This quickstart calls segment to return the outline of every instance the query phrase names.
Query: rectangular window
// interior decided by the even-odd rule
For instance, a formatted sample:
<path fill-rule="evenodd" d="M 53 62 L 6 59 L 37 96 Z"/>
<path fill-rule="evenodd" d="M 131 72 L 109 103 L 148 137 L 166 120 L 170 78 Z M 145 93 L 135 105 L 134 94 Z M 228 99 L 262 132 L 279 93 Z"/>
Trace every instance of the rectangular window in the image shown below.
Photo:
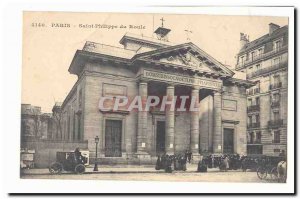
<path fill-rule="evenodd" d="M 260 98 L 258 97 L 255 98 L 256 105 L 259 105 L 260 103 Z"/>
<path fill-rule="evenodd" d="M 250 74 L 253 70 L 253 67 L 249 67 L 248 71 L 249 71 Z"/>
<path fill-rule="evenodd" d="M 254 132 L 250 132 L 249 134 L 250 138 L 249 142 L 252 144 L 254 141 Z"/>
<path fill-rule="evenodd" d="M 251 51 L 251 59 L 254 60 L 256 56 L 256 54 L 254 50 L 252 53 Z"/>
<path fill-rule="evenodd" d="M 274 143 L 280 143 L 280 131 L 278 130 L 279 131 L 274 131 Z"/>
<path fill-rule="evenodd" d="M 248 106 L 252 106 L 252 99 L 248 99 Z"/>
<path fill-rule="evenodd" d="M 252 125 L 252 116 L 248 116 L 248 124 L 251 125 Z"/>
<path fill-rule="evenodd" d="M 243 66 L 245 61 L 245 59 L 244 61 L 245 57 L 243 55 L 240 59 L 240 62 Z"/>
<path fill-rule="evenodd" d="M 255 115 L 255 120 L 256 124 L 260 122 L 260 116 L 259 115 Z"/>
<path fill-rule="evenodd" d="M 263 49 L 261 48 L 259 49 L 258 50 L 258 54 L 260 57 L 263 53 Z"/>
<path fill-rule="evenodd" d="M 77 117 L 77 123 L 78 127 L 77 125 L 78 133 L 78 140 L 79 140 L 83 139 L 81 137 L 81 115 L 80 113 Z"/>
<path fill-rule="evenodd" d="M 282 44 L 281 40 L 277 40 L 279 41 L 276 41 L 274 46 L 275 50 L 276 51 L 277 51 L 281 48 Z"/>
<path fill-rule="evenodd" d="M 275 75 L 273 76 L 274 84 L 279 84 L 280 82 L 280 76 L 279 75 Z"/>
<path fill-rule="evenodd" d="M 67 128 L 67 135 L 68 133 L 67 137 L 70 139 L 71 134 L 70 131 L 71 126 L 69 125 L 71 125 L 70 122 L 71 118 L 70 120 L 70 116 L 68 113 L 68 117 Z"/>
<path fill-rule="evenodd" d="M 79 92 L 79 98 L 78 96 L 79 100 L 78 98 L 79 108 L 83 107 L 82 106 L 82 89 L 80 89 Z"/>
<path fill-rule="evenodd" d="M 280 119 L 279 112 L 273 112 L 274 119 L 275 121 L 279 121 Z"/>
<path fill-rule="evenodd" d="M 261 143 L 261 132 L 257 132 L 256 135 L 256 143 Z"/>
<path fill-rule="evenodd" d="M 261 68 L 261 64 L 257 64 L 256 66 L 256 70 L 260 70 Z"/>

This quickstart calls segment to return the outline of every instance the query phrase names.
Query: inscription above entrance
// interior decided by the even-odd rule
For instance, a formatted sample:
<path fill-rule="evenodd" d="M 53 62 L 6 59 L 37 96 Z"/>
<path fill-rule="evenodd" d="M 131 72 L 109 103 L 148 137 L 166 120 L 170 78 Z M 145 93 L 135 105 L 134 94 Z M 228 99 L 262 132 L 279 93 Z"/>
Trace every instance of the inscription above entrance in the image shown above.
<path fill-rule="evenodd" d="M 181 75 L 169 74 L 161 72 L 152 71 L 144 70 L 143 77 L 146 78 L 156 80 L 171 82 L 188 85 L 191 85 L 203 87 L 211 89 L 217 90 L 221 89 L 222 85 L 222 82 L 214 80 L 207 79 L 198 77 L 190 77 Z"/>

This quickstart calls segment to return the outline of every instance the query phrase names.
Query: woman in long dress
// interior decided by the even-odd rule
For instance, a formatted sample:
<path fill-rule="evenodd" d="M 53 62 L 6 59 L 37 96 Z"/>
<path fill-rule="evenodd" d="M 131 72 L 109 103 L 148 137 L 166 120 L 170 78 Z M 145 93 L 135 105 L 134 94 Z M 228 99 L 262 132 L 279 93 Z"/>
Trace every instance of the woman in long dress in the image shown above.
<path fill-rule="evenodd" d="M 229 160 L 228 156 L 225 156 L 224 161 L 225 166 L 225 170 L 226 172 L 229 168 Z"/>

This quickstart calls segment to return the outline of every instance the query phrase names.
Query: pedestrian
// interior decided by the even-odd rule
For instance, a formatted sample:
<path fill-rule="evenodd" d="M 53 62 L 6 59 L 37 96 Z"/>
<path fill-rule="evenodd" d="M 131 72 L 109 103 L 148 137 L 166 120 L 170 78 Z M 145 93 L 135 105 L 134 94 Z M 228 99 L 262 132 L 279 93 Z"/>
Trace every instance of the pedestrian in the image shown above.
<path fill-rule="evenodd" d="M 212 167 L 210 168 L 215 168 L 215 160 L 213 155 L 211 155 L 211 163 Z"/>
<path fill-rule="evenodd" d="M 156 170 L 160 170 L 161 168 L 161 159 L 159 154 L 158 157 L 155 168 Z"/>
<path fill-rule="evenodd" d="M 227 155 L 226 155 L 223 161 L 224 161 L 225 170 L 226 172 L 229 168 L 229 159 Z"/>
<path fill-rule="evenodd" d="M 188 150 L 186 150 L 186 154 L 185 154 L 187 158 L 189 163 L 191 163 L 192 157 L 192 152 L 191 152 Z"/>

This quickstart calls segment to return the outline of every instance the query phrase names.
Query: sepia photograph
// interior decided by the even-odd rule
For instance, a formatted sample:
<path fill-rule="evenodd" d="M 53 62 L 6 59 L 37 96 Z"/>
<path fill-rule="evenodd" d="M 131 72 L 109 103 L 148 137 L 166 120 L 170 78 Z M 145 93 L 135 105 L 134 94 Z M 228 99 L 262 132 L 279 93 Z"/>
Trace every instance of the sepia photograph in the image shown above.
<path fill-rule="evenodd" d="M 234 182 L 285 183 L 287 177 L 287 141 L 288 33 L 288 17 L 246 16 L 182 15 L 170 14 L 79 13 L 56 12 L 23 12 L 23 49 L 22 82 L 20 170 L 20 178 L 128 180 Z"/>
<path fill-rule="evenodd" d="M 128 5 L 128 10 L 115 7 L 92 9 L 90 4 L 82 7 L 59 8 L 38 6 L 32 7 L 16 6 L 16 12 L 11 12 L 13 7 L 7 7 L 5 15 L 16 15 L 17 24 L 12 21 L 6 24 L 5 47 L 5 74 L 6 89 L 4 108 L 7 114 L 4 118 L 4 145 L 6 186 L 10 193 L 65 193 L 116 194 L 120 193 L 139 194 L 150 193 L 221 194 L 225 193 L 238 194 L 252 193 L 287 194 L 295 193 L 296 131 L 294 124 L 295 110 L 294 98 L 296 94 L 295 86 L 294 17 L 294 7 L 158 7 L 152 6 L 141 8 Z"/>

